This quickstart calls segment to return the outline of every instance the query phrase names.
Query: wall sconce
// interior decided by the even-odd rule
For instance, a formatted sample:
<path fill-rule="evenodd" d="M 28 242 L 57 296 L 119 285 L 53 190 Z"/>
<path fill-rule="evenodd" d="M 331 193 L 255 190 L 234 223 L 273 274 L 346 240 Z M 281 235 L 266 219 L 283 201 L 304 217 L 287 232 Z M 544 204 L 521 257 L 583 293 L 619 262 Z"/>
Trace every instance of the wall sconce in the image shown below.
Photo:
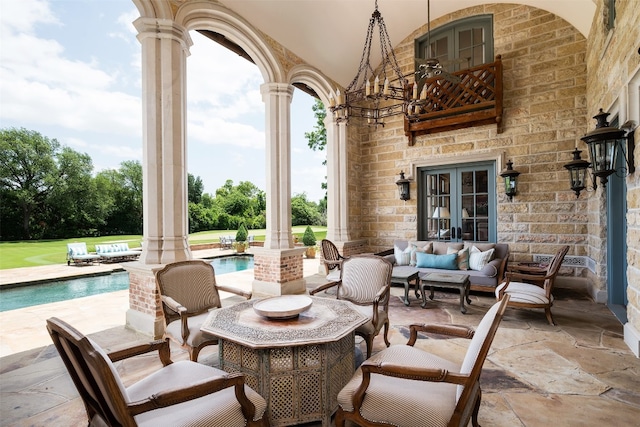
<path fill-rule="evenodd" d="M 581 191 L 586 188 L 587 170 L 590 166 L 589 162 L 581 158 L 580 152 L 583 152 L 576 147 L 572 153 L 573 155 L 573 160 L 564 166 L 569 172 L 571 188 L 575 193 L 577 199 L 579 196 Z M 595 180 L 594 182 L 593 187 L 596 188 Z"/>
<path fill-rule="evenodd" d="M 504 178 L 505 188 L 505 193 L 508 197 L 511 202 L 513 197 L 517 194 L 517 178 L 520 174 L 520 172 L 513 169 L 513 164 L 510 159 L 507 163 L 507 167 L 499 175 Z"/>
<path fill-rule="evenodd" d="M 400 173 L 400 179 L 395 183 L 398 187 L 399 196 L 401 200 L 405 201 L 410 199 L 410 180 L 405 178 L 404 173 L 402 170 Z"/>
<path fill-rule="evenodd" d="M 593 175 L 600 178 L 601 183 L 605 188 L 608 181 L 608 176 L 616 172 L 615 168 L 618 151 L 621 151 L 627 165 L 627 169 L 628 173 L 633 173 L 635 169 L 633 153 L 635 146 L 633 135 L 633 126 L 632 122 L 628 122 L 623 125 L 623 129 L 619 129 L 615 127 L 610 127 L 606 119 L 609 114 L 600 109 L 598 114 L 592 118 L 597 119 L 596 128 L 581 138 L 587 145 L 589 149 L 592 170 Z M 627 154 L 626 156 L 622 145 L 624 139 L 627 140 Z M 596 188 L 595 179 L 594 177 L 594 188 Z"/>

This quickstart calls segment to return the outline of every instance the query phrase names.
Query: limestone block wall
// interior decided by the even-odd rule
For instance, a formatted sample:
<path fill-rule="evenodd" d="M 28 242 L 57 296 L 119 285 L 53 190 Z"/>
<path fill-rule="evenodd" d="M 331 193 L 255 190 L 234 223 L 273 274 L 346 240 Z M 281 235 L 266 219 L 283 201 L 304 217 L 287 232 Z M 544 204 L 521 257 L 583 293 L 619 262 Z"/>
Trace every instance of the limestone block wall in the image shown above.
<path fill-rule="evenodd" d="M 498 199 L 498 241 L 510 243 L 513 261 L 531 261 L 534 254 L 554 254 L 563 243 L 572 245 L 569 255 L 588 256 L 591 193 L 577 199 L 569 187 L 567 170 L 562 166 L 572 158 L 571 152 L 587 128 L 586 92 L 587 88 L 586 40 L 578 30 L 562 19 L 550 13 L 530 6 L 509 4 L 489 4 L 463 10 L 436 20 L 431 24 L 432 30 L 448 22 L 479 14 L 494 14 L 494 53 L 502 55 L 504 70 L 504 103 L 503 132 L 498 134 L 496 125 L 469 128 L 418 137 L 414 146 L 408 146 L 401 119 L 388 120 L 384 128 L 370 129 L 363 134 L 362 127 L 349 127 L 358 136 L 354 138 L 360 154 L 350 159 L 351 168 L 361 171 L 361 179 L 351 197 L 361 200 L 360 205 L 352 205 L 353 221 L 352 228 L 359 230 L 360 236 L 369 240 L 373 252 L 391 247 L 395 238 L 416 239 L 417 187 L 415 180 L 411 185 L 411 200 L 404 202 L 398 199 L 395 182 L 401 169 L 413 176 L 412 166 L 442 161 L 463 164 L 482 154 L 503 155 L 503 161 L 511 159 L 520 173 L 518 194 L 511 203 L 504 197 L 502 177 L 496 179 Z M 396 54 L 404 73 L 413 72 L 414 40 L 427 32 L 426 24 L 398 44 Z M 583 275 L 585 268 L 575 268 L 571 274 Z"/>
<path fill-rule="evenodd" d="M 640 63 L 640 8 L 635 0 L 617 0 L 615 26 L 611 31 L 607 27 L 607 2 L 597 1 L 597 9 L 588 40 L 586 61 L 588 69 L 587 82 L 587 104 L 589 116 L 595 115 L 600 107 L 607 111 L 612 105 L 616 105 L 621 113 L 638 123 L 638 106 L 629 109 L 633 96 L 637 104 L 638 88 L 629 83 L 638 76 Z M 628 286 L 627 291 L 628 300 L 627 311 L 628 322 L 635 330 L 637 334 L 640 330 L 640 170 L 627 177 L 627 260 L 628 264 L 627 275 Z M 589 253 L 596 260 L 606 259 L 606 220 L 605 197 L 591 200 L 589 207 L 590 216 L 589 227 L 590 240 Z M 640 166 L 640 144 L 636 143 L 635 157 L 637 170 Z M 604 282 L 606 278 L 606 269 L 598 272 L 597 280 Z M 640 130 L 635 130 L 635 141 L 640 140 Z"/>

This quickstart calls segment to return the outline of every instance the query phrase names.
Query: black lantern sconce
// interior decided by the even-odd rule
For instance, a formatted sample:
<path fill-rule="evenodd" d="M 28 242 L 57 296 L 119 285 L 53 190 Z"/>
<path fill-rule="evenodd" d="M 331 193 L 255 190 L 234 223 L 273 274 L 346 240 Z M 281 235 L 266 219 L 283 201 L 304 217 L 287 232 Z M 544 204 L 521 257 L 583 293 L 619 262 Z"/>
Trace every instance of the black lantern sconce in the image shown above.
<path fill-rule="evenodd" d="M 404 172 L 402 170 L 400 173 L 400 179 L 395 183 L 398 187 L 399 196 L 401 200 L 405 201 L 410 199 L 410 180 L 405 178 Z"/>
<path fill-rule="evenodd" d="M 518 171 L 513 169 L 513 164 L 511 160 L 508 160 L 506 169 L 501 172 L 500 176 L 504 178 L 505 188 L 505 193 L 508 197 L 511 202 L 513 198 L 517 193 L 517 178 L 521 173 Z"/>
<path fill-rule="evenodd" d="M 619 150 L 625 158 L 628 173 L 635 173 L 635 167 L 633 153 L 635 147 L 635 143 L 633 137 L 633 131 L 634 127 L 632 122 L 628 122 L 623 125 L 623 129 L 609 126 L 607 119 L 610 113 L 605 113 L 601 108 L 599 113 L 592 117 L 596 120 L 596 128 L 581 138 L 586 143 L 589 148 L 589 155 L 591 158 L 591 166 L 594 176 L 600 178 L 600 183 L 606 188 L 609 175 L 616 173 L 616 161 Z M 625 139 L 627 143 L 626 155 L 622 144 Z M 593 187 L 596 188 L 595 178 Z"/>
<path fill-rule="evenodd" d="M 576 149 L 572 152 L 573 160 L 564 166 L 569 172 L 571 188 L 575 193 L 577 199 L 579 196 L 581 191 L 588 187 L 586 186 L 587 174 L 587 170 L 590 166 L 589 162 L 581 158 L 580 153 L 583 151 Z M 594 186 L 595 188 L 595 181 Z"/>

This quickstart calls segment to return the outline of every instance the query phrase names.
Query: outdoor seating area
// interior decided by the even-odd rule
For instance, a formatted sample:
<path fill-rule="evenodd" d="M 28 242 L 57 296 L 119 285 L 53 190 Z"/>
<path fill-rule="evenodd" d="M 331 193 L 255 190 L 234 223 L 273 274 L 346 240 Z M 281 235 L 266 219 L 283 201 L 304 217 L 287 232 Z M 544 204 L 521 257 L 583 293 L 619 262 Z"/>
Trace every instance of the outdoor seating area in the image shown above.
<path fill-rule="evenodd" d="M 138 259 L 141 253 L 140 251 L 135 251 L 130 249 L 127 243 L 115 243 L 111 244 L 103 244 L 95 245 L 96 253 L 100 258 L 100 261 L 104 263 L 129 261 Z"/>
<path fill-rule="evenodd" d="M 484 361 L 479 382 L 483 393 L 478 413 L 479 425 L 499 427 L 551 425 L 633 425 L 640 410 L 640 373 L 637 360 L 623 342 L 621 325 L 604 305 L 594 303 L 582 290 L 556 287 L 554 306 L 558 327 L 549 325 L 537 310 L 507 309 Z M 82 399 L 72 384 L 66 368 L 50 340 L 42 347 L 1 358 L 2 408 L 4 421 L 10 425 L 86 425 L 87 416 Z M 381 334 L 373 339 L 372 360 L 364 364 L 370 367 L 378 359 L 391 357 L 398 347 L 404 348 L 411 337 L 413 324 L 461 325 L 454 330 L 459 335 L 481 331 L 482 320 L 496 303 L 495 296 L 472 291 L 467 315 L 460 314 L 457 292 L 437 290 L 435 299 L 423 310 L 412 293 L 410 307 L 404 304 L 404 289 L 400 286 L 391 286 L 389 302 L 389 349 Z M 449 373 L 459 369 L 469 349 L 469 339 L 446 337 L 442 335 L 450 326 L 425 331 L 415 330 L 416 339 L 411 351 L 423 351 L 448 361 Z M 126 390 L 141 380 L 165 369 L 157 352 L 146 354 L 138 353 L 126 359 L 110 359 Z M 148 348 L 149 339 L 122 325 L 88 334 L 92 345 L 101 347 L 108 355 L 129 354 L 130 350 L 118 353 L 122 348 Z M 70 324 L 83 332 L 84 324 L 74 312 L 79 307 L 70 301 L 56 304 L 52 315 L 31 309 L 28 318 L 13 312 L 11 319 L 21 318 L 27 324 L 41 318 L 76 319 Z M 128 299 L 128 291 L 85 298 L 82 312 L 101 310 L 105 316 L 111 316 L 103 309 L 108 306 L 122 307 Z M 202 349 L 197 365 L 220 368 L 219 347 L 212 345 Z M 169 341 L 172 364 L 190 360 L 189 352 L 175 341 Z M 250 290 L 250 284 L 243 281 L 241 273 L 218 277 L 220 284 L 232 284 Z M 308 290 L 312 291 L 326 280 L 323 274 L 305 274 Z M 357 360 L 363 360 L 366 349 L 366 341 L 359 339 L 355 341 Z M 230 307 L 245 300 L 237 295 L 223 298 L 222 307 Z M 412 406 L 411 412 L 401 412 L 421 417 L 428 408 Z M 305 264 L 314 264 L 307 271 L 319 268 L 319 260 L 306 260 Z M 317 297 L 335 300 L 336 295 L 318 293 Z M 307 422 L 304 427 L 319 427 L 321 422 Z M 44 324 L 38 321 L 34 328 L 44 330 Z M 122 303 L 112 304 L 109 299 L 119 298 Z M 346 383 L 354 374 L 343 374 Z M 23 405 L 26 394 L 30 403 Z M 547 410 L 553 404 L 554 411 Z M 313 393 L 305 389 L 304 394 Z"/>
<path fill-rule="evenodd" d="M 99 261 L 100 256 L 94 253 L 89 253 L 87 250 L 86 243 L 82 242 L 83 243 L 73 243 L 67 244 L 67 265 L 71 265 L 72 262 L 75 265 L 81 265 L 92 264 Z"/>

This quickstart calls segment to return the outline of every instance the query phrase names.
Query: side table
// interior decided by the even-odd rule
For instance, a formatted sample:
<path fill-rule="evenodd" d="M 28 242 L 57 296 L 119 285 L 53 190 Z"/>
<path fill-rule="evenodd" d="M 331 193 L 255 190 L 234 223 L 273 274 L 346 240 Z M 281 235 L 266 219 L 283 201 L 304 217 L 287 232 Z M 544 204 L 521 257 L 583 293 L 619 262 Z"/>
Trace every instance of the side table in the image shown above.
<path fill-rule="evenodd" d="M 469 295 L 470 286 L 469 275 L 461 274 L 428 273 L 427 273 L 421 277 L 420 289 L 422 293 L 422 302 L 421 307 L 426 308 L 427 300 L 426 302 L 425 287 L 430 286 L 430 294 L 429 299 L 434 300 L 434 287 L 445 288 L 456 288 L 460 290 L 460 310 L 464 315 L 467 310 L 465 306 L 465 299 L 469 305 L 471 302 Z"/>
<path fill-rule="evenodd" d="M 415 294 L 416 298 L 420 298 L 418 290 L 419 284 L 419 272 L 416 268 L 409 266 L 394 266 L 392 272 L 391 283 L 404 285 L 405 289 L 404 300 L 404 304 L 407 306 L 411 305 L 408 298 L 409 288 L 412 283 L 415 285 Z"/>

